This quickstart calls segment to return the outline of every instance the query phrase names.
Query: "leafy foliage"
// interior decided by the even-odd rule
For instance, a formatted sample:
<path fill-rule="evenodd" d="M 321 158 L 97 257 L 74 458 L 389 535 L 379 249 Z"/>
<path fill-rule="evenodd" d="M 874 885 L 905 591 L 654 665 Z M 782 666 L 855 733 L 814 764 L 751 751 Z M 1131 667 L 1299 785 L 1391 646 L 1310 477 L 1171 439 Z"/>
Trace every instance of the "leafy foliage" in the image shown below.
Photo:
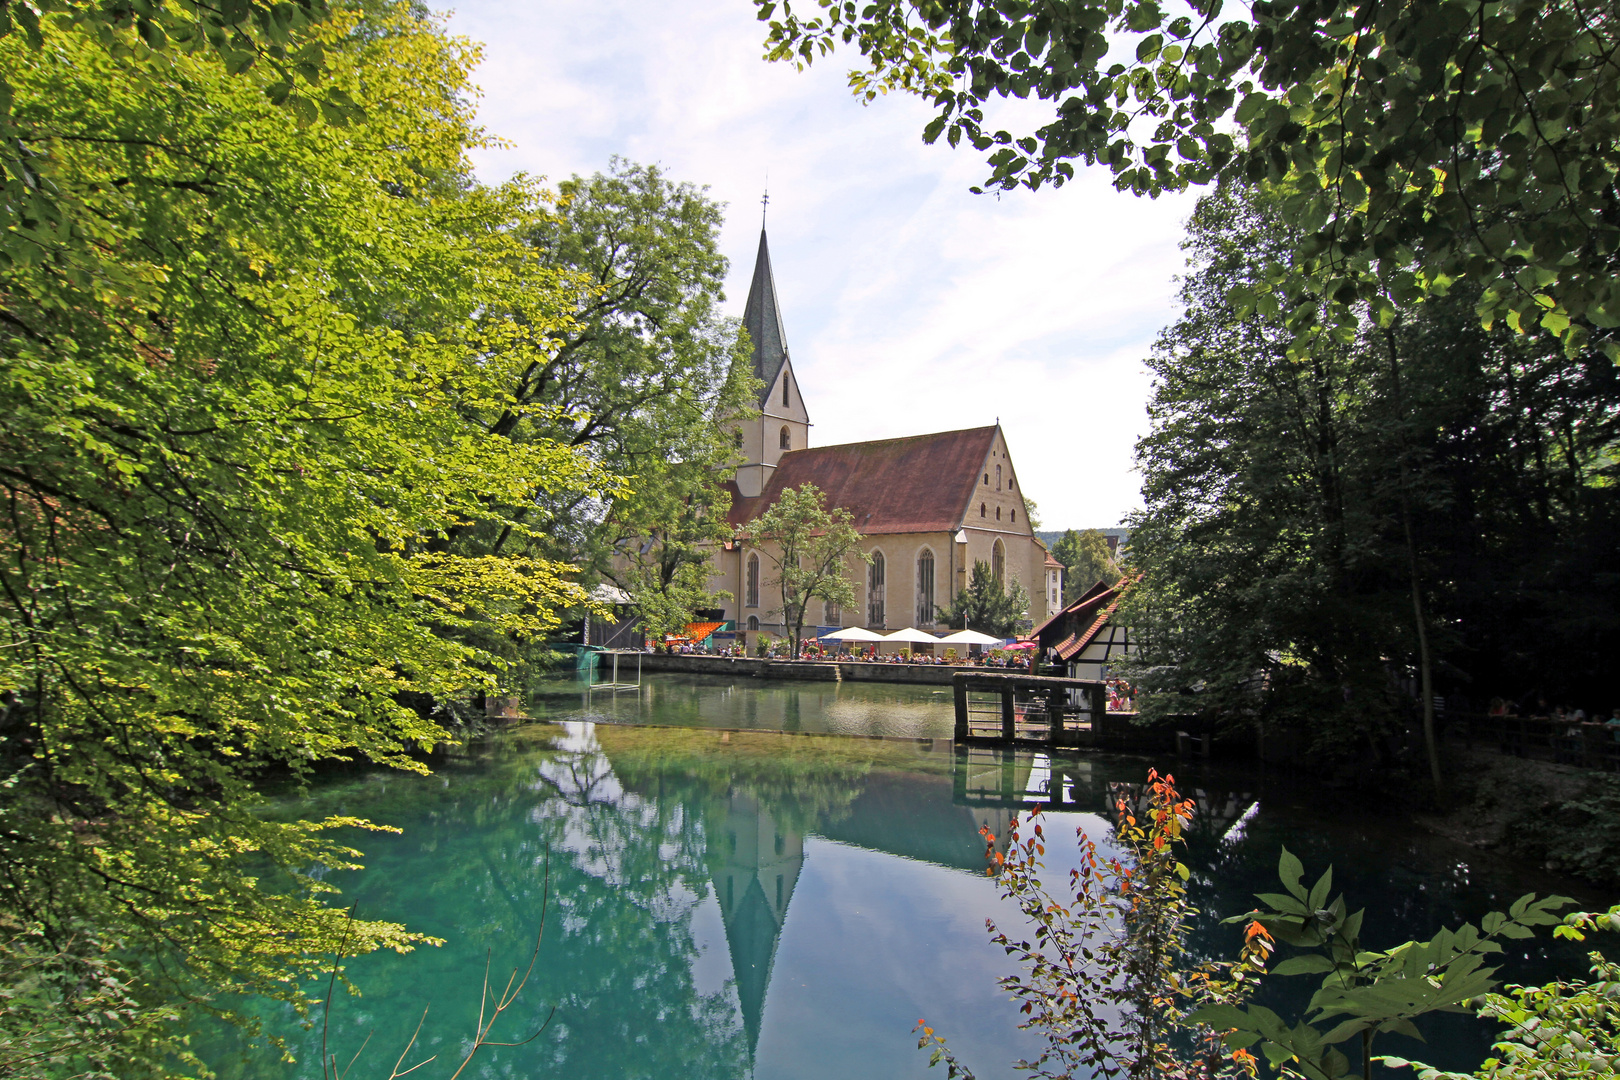
<path fill-rule="evenodd" d="M 1301 235 L 1288 259 L 1268 261 L 1259 280 L 1236 295 L 1253 310 L 1280 316 L 1300 347 L 1326 325 L 1341 343 L 1354 336 L 1358 303 L 1371 301 L 1381 322 L 1398 306 L 1472 278 L 1483 324 L 1545 330 L 1573 354 L 1591 339 L 1619 360 L 1620 288 L 1613 275 L 1620 233 L 1615 211 L 1615 149 L 1620 130 L 1618 26 L 1609 8 L 1560 0 L 1409 2 L 1279 0 L 1238 7 L 1225 21 L 1219 0 L 1165 6 L 1154 0 L 1010 0 L 883 0 L 862 6 L 821 0 L 807 19 L 789 2 L 755 0 L 762 19 L 770 21 L 767 56 L 806 65 L 841 43 L 857 45 L 868 66 L 851 73 L 851 86 L 866 101 L 894 89 L 929 98 L 936 112 L 923 138 L 967 141 L 989 157 L 988 187 L 1060 185 L 1074 176 L 1074 161 L 1109 166 L 1120 189 L 1150 195 L 1228 176 L 1273 184 Z M 1033 98 L 1053 103 L 1051 121 L 1025 135 L 989 127 L 985 109 L 995 98 Z"/>
<path fill-rule="evenodd" d="M 455 531 L 541 496 L 604 486 L 591 462 L 546 438 L 492 441 L 468 419 L 512 405 L 525 426 L 542 410 L 510 401 L 513 374 L 540 360 L 572 313 L 558 280 L 515 235 L 545 213 L 540 193 L 523 181 L 492 190 L 471 183 L 465 153 L 480 140 L 465 93 L 474 55 L 407 7 L 383 6 L 305 27 L 297 44 L 320 53 L 322 83 L 364 106 L 340 126 L 281 103 L 276 66 L 238 64 L 221 48 L 155 48 L 134 9 L 75 9 L 0 41 L 12 93 L 9 115 L 36 189 L 50 193 L 51 213 L 14 229 L 0 273 L 0 505 L 0 612 L 8 645 L 0 654 L 0 907 L 45 945 L 34 971 L 58 988 L 89 985 L 46 973 L 88 932 L 107 947 L 105 967 L 141 1010 L 168 996 L 208 1003 L 251 991 L 305 1004 L 299 985 L 346 930 L 324 875 L 360 857 L 329 830 L 368 824 L 343 814 L 320 821 L 274 822 L 255 813 L 257 780 L 355 757 L 419 771 L 413 752 L 444 737 L 409 701 L 463 699 L 494 687 L 504 658 L 477 642 L 540 638 L 581 595 L 566 566 L 538 555 L 497 559 L 452 549 Z M 356 921 L 350 950 L 409 949 L 426 939 L 392 924 Z M 134 1076 L 152 1060 L 131 1023 L 120 1075 Z M 108 1041 L 86 1028 L 87 1069 L 108 1068 Z M 85 1013 L 77 1004 L 39 997 L 55 1024 Z M 211 8 L 186 4 L 158 10 L 209 19 Z"/>
<path fill-rule="evenodd" d="M 937 617 L 946 625 L 955 629 L 970 629 L 989 634 L 1004 637 L 1012 633 L 1028 609 L 1029 598 L 1021 583 L 1014 579 L 1009 585 L 996 580 L 988 563 L 976 559 L 970 575 L 968 587 L 959 591 L 952 604 L 941 606 Z"/>
<path fill-rule="evenodd" d="M 859 550 L 861 540 L 849 512 L 842 507 L 827 508 L 824 493 L 807 483 L 799 488 L 785 488 L 772 508 L 746 526 L 746 537 L 760 547 L 773 567 L 767 586 L 781 591 L 783 620 L 789 631 L 791 656 L 798 657 L 808 606 L 815 597 L 842 608 L 856 601 L 855 585 L 848 575 L 850 557 L 869 563 L 871 556 Z"/>
<path fill-rule="evenodd" d="M 1342 895 L 1331 899 L 1332 868 L 1307 889 L 1302 883 L 1303 865 L 1284 848 L 1278 872 L 1286 893 L 1256 896 L 1266 907 L 1225 921 L 1261 927 L 1269 939 L 1306 951 L 1271 966 L 1273 976 L 1322 975 L 1322 983 L 1307 1007 L 1309 1015 L 1292 1026 L 1265 1007 L 1210 1006 L 1193 1013 L 1188 1019 L 1228 1031 L 1225 1042 L 1236 1049 L 1258 1045 L 1271 1064 L 1312 1080 L 1334 1080 L 1349 1073 L 1349 1060 L 1335 1045 L 1359 1036 L 1364 1070 L 1370 1077 L 1374 1037 L 1387 1032 L 1421 1038 L 1411 1021 L 1430 1012 L 1466 1012 L 1466 1002 L 1493 988 L 1495 968 L 1484 966 L 1488 957 L 1503 951 L 1498 940 L 1533 937 L 1533 927 L 1559 925 L 1556 909 L 1573 903 L 1568 898 L 1523 896 L 1505 913 L 1489 912 L 1477 928 L 1470 924 L 1441 932 L 1427 942 L 1407 942 L 1387 951 L 1364 950 L 1359 942 L 1363 912 L 1348 913 Z M 1339 1020 L 1324 1031 L 1322 1021 Z"/>
<path fill-rule="evenodd" d="M 1106 538 L 1100 531 L 1091 528 L 1082 532 L 1070 529 L 1053 545 L 1052 552 L 1055 558 L 1064 564 L 1063 603 L 1068 604 L 1099 582 L 1117 580 L 1121 572 L 1109 549 Z"/>
<path fill-rule="evenodd" d="M 1121 797 L 1116 805 L 1119 826 L 1114 837 L 1124 856 L 1105 860 L 1083 830 L 1077 830 L 1082 861 L 1070 875 L 1071 900 L 1059 901 L 1040 880 L 1046 841 L 1040 808 L 1013 822 L 1004 856 L 986 827 L 988 869 L 1034 928 L 1033 940 L 1014 940 L 989 922 L 992 941 L 1016 958 L 1025 972 L 999 980 L 1028 1018 L 1020 1026 L 1038 1030 L 1048 1042 L 1040 1056 L 1015 1066 L 1038 1077 L 1117 1076 L 1170 1080 L 1252 1075 L 1252 1060 L 1244 1050 L 1230 1055 L 1208 1028 L 1194 1054 L 1174 1045 L 1178 1027 L 1193 1008 L 1233 1007 L 1245 998 L 1266 958 L 1260 945 L 1250 945 L 1237 965 L 1190 965 L 1187 960 L 1186 923 L 1195 914 L 1187 900 L 1188 868 L 1178 861 L 1178 848 L 1194 807 L 1175 790 L 1173 778 L 1151 772 L 1139 806 Z M 919 1022 L 919 1048 L 932 1048 L 931 1064 L 946 1063 L 951 1077 L 974 1075 L 954 1057 L 944 1038 Z"/>
<path fill-rule="evenodd" d="M 1481 1080 L 1560 1080 L 1613 1075 L 1620 1070 L 1620 1009 L 1617 1005 L 1617 992 L 1620 988 L 1620 967 L 1595 951 L 1589 954 L 1592 979 L 1535 986 L 1512 986 L 1506 994 L 1492 993 L 1484 996 L 1479 1015 L 1504 1025 L 1504 1040 L 1494 1046 L 1497 1056 L 1487 1059 L 1473 1075 Z M 1553 933 L 1580 941 L 1591 929 L 1620 930 L 1620 907 L 1603 914 L 1579 913 L 1569 915 Z M 1380 1060 L 1389 1065 L 1413 1067 L 1421 1080 L 1473 1080 L 1465 1074 L 1450 1073 L 1388 1055 Z"/>
<path fill-rule="evenodd" d="M 1158 377 L 1151 406 L 1152 431 L 1138 446 L 1146 507 L 1132 534 L 1133 563 L 1146 577 L 1129 601 L 1146 647 L 1137 676 L 1153 694 L 1145 706 L 1180 713 L 1197 708 L 1235 722 L 1295 727 L 1325 752 L 1364 752 L 1411 719 L 1395 679 L 1422 668 L 1424 629 L 1437 692 L 1523 695 L 1529 679 L 1577 698 L 1604 686 L 1604 654 L 1620 625 L 1614 590 L 1612 461 L 1617 386 L 1608 366 L 1478 327 L 1461 295 L 1402 312 L 1394 325 L 1343 345 L 1324 340 L 1300 354 L 1282 320 L 1238 312 L 1227 297 L 1266 258 L 1283 258 L 1298 238 L 1272 200 L 1229 186 L 1199 201 L 1186 244 L 1192 267 L 1183 284 L 1183 314 L 1160 337 L 1150 364 Z"/>
<path fill-rule="evenodd" d="M 697 186 L 670 181 L 660 169 L 614 159 L 609 172 L 564 181 L 554 213 L 534 216 L 517 229 L 539 279 L 555 285 L 565 316 L 531 326 L 541 349 L 525 352 L 522 342 L 499 343 L 513 354 L 504 360 L 502 389 L 469 418 L 495 442 L 564 446 L 620 482 L 613 485 L 573 485 L 514 499 L 456 530 L 451 550 L 507 560 L 546 559 L 577 564 L 588 578 L 606 577 L 630 594 L 642 624 L 654 635 L 684 626 L 695 607 L 705 606 L 709 552 L 730 533 L 723 481 L 733 463 L 730 437 L 718 418 L 746 414 L 754 401 L 745 334 L 716 310 L 728 264 L 717 248 L 722 209 Z M 523 663 L 527 652 L 497 638 L 478 642 Z M 491 319 L 525 319 L 523 311 L 491 310 Z"/>

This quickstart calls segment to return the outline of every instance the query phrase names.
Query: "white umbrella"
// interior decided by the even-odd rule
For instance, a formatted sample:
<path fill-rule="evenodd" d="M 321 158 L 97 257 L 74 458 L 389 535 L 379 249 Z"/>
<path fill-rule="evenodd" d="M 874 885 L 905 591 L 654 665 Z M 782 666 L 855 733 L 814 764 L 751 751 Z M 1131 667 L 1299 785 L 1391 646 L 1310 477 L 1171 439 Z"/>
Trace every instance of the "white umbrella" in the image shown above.
<path fill-rule="evenodd" d="M 851 627 L 823 635 L 817 640 L 852 641 L 862 641 L 869 642 L 885 640 L 883 636 L 860 627 Z"/>
<path fill-rule="evenodd" d="M 951 634 L 941 639 L 942 643 L 960 644 L 1001 645 L 1005 639 L 966 629 Z"/>
<path fill-rule="evenodd" d="M 936 643 L 939 639 L 932 635 L 911 627 L 907 627 L 884 636 L 882 640 L 888 642 L 903 643 L 907 645 L 908 657 L 913 651 L 912 647 L 914 643 Z"/>
<path fill-rule="evenodd" d="M 937 643 L 940 639 L 935 636 L 908 626 L 907 628 L 882 636 L 881 640 L 900 643 Z"/>

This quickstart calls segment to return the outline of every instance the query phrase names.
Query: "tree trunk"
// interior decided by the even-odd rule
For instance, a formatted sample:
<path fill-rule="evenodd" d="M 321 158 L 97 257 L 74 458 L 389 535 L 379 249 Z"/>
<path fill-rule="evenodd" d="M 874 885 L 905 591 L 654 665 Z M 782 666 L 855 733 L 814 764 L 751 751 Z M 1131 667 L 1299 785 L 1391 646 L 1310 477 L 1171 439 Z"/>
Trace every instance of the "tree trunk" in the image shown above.
<path fill-rule="evenodd" d="M 1413 610 L 1419 649 L 1420 689 L 1425 746 L 1436 796 L 1443 794 L 1443 781 L 1436 737 L 1432 668 L 1417 558 L 1406 500 L 1403 493 L 1403 523 L 1410 570 Z"/>
<path fill-rule="evenodd" d="M 1405 545 L 1408 560 L 1415 628 L 1418 644 L 1423 734 L 1432 781 L 1437 799 L 1443 795 L 1443 780 L 1436 737 L 1431 660 L 1418 559 L 1412 526 L 1409 493 L 1409 465 L 1406 427 L 1406 415 L 1395 342 L 1394 326 L 1385 331 L 1395 403 L 1400 423 L 1400 458 L 1399 499 Z"/>

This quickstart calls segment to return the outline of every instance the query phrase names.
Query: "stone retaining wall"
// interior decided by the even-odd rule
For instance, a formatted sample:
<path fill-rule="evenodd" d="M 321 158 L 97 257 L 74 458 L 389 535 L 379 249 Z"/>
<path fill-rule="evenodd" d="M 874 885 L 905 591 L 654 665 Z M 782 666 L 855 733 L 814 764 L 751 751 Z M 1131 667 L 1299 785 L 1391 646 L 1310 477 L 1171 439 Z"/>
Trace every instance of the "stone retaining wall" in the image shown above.
<path fill-rule="evenodd" d="M 649 653 L 641 657 L 642 670 L 650 672 L 677 672 L 737 677 L 741 676 L 794 680 L 879 682 L 949 686 L 956 671 L 1000 670 L 960 666 L 891 664 L 854 661 L 787 661 L 740 657 L 709 656 L 698 654 L 665 654 Z"/>

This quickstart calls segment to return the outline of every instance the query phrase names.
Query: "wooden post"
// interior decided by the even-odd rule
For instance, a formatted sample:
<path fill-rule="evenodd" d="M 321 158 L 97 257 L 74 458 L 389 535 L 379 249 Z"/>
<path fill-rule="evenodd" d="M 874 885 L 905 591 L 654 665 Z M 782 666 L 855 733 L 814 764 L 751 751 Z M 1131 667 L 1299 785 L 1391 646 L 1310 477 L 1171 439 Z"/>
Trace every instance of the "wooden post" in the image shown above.
<path fill-rule="evenodd" d="M 1014 707 L 1014 690 L 1012 682 L 1008 681 L 1001 688 L 1002 730 L 1002 736 L 1004 740 L 1010 743 L 1016 739 L 1016 721 Z"/>
<path fill-rule="evenodd" d="M 953 679 L 954 702 L 955 708 L 955 725 L 954 738 L 956 742 L 962 742 L 969 738 L 970 731 L 968 721 L 968 698 L 967 679 L 959 672 Z"/>
<path fill-rule="evenodd" d="M 1022 793 L 1017 786 L 1017 759 L 1010 746 L 996 751 L 1000 756 L 1000 796 L 1003 803 L 1016 802 Z"/>

